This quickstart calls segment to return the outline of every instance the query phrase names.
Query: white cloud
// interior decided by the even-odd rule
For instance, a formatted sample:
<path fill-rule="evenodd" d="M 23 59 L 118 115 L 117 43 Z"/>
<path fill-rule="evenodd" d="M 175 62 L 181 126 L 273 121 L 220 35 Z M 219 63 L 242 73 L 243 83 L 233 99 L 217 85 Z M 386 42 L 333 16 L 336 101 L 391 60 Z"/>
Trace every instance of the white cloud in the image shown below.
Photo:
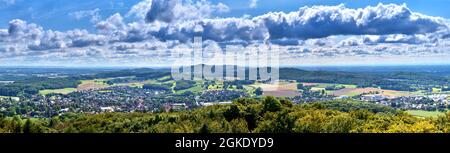
<path fill-rule="evenodd" d="M 78 20 L 80 20 L 84 18 L 90 18 L 90 20 L 92 23 L 96 23 L 101 20 L 101 16 L 99 12 L 101 10 L 98 8 L 91 10 L 85 10 L 73 12 L 72 12 L 68 14 Z"/>
<path fill-rule="evenodd" d="M 59 49 L 70 47 L 81 47 L 93 45 L 102 45 L 109 41 L 104 35 L 91 34 L 84 30 L 77 30 L 79 29 L 71 30 L 66 32 L 62 32 L 50 30 L 45 30 L 41 27 L 35 24 L 29 24 L 25 21 L 16 19 L 17 20 L 12 20 L 9 24 L 8 33 L 5 37 L 4 31 L 6 30 L 1 30 L 0 37 L 1 38 L 0 42 L 5 42 L 9 44 L 15 44 L 19 48 L 18 46 L 23 45 L 31 51 L 36 51 Z"/>
<path fill-rule="evenodd" d="M 348 38 L 344 40 L 342 40 L 339 44 L 342 46 L 358 46 L 362 44 L 362 43 L 361 39 L 359 39 L 355 37 L 352 37 Z"/>
<path fill-rule="evenodd" d="M 234 18 L 219 18 L 214 14 L 229 11 L 228 7 L 223 4 L 213 4 L 207 1 L 172 0 L 166 1 L 156 0 L 144 0 L 133 7 L 123 18 L 118 12 L 103 20 L 95 20 L 96 33 L 92 33 L 82 29 L 76 29 L 64 32 L 47 30 L 35 24 L 18 19 L 10 21 L 8 29 L 0 29 L 0 50 L 1 58 L 23 57 L 29 60 L 49 57 L 56 58 L 64 62 L 66 58 L 83 58 L 90 62 L 97 60 L 127 60 L 133 62 L 139 62 L 134 58 L 148 58 L 153 60 L 157 57 L 169 57 L 171 50 L 184 45 L 189 46 L 194 36 L 202 36 L 203 40 L 210 44 L 220 45 L 237 43 L 248 45 L 265 43 L 282 46 L 289 49 L 282 54 L 289 57 L 301 57 L 318 56 L 322 57 L 343 56 L 361 56 L 404 55 L 449 54 L 450 34 L 448 21 L 442 18 L 428 16 L 411 11 L 406 5 L 382 4 L 375 6 L 356 9 L 347 8 L 343 5 L 302 7 L 297 11 L 287 13 L 281 12 L 273 12 L 254 17 L 249 16 Z M 96 9 L 72 15 L 76 18 L 82 18 L 95 15 L 99 10 Z"/>
<path fill-rule="evenodd" d="M 120 41 L 129 42 L 143 41 L 147 39 L 176 40 L 183 42 L 191 40 L 194 35 L 200 34 L 204 40 L 212 40 L 220 42 L 244 40 L 248 42 L 255 41 L 271 41 L 280 44 L 298 44 L 299 40 L 323 38 L 335 35 L 366 35 L 374 38 L 363 38 L 359 43 L 352 40 L 341 41 L 341 45 L 355 46 L 362 42 L 366 44 L 389 43 L 406 43 L 417 44 L 429 42 L 435 42 L 448 34 L 448 27 L 443 18 L 426 16 L 409 10 L 406 5 L 380 4 L 376 6 L 359 9 L 350 9 L 342 5 L 334 6 L 322 6 L 304 7 L 295 12 L 285 13 L 281 12 L 269 13 L 252 18 L 209 18 L 214 7 L 220 7 L 222 4 L 214 5 L 206 1 L 185 1 L 177 0 L 161 1 L 157 0 L 153 1 L 148 0 L 137 4 L 129 14 L 135 14 L 138 8 L 143 9 L 147 6 L 151 5 L 146 14 L 147 23 L 140 21 L 125 23 L 123 17 L 117 13 L 102 21 L 95 23 L 99 33 L 89 35 L 106 35 L 110 42 Z M 55 39 L 51 32 L 46 32 L 40 27 L 34 24 L 29 24 L 21 20 L 12 20 L 8 31 L 9 39 L 17 38 L 37 40 L 42 38 Z M 81 17 L 88 13 L 84 12 L 74 16 Z M 315 45 L 325 45 L 318 40 Z M 95 14 L 98 8 L 90 13 Z M 65 46 L 63 45 L 49 45 L 53 46 Z M 160 11 L 155 13 L 155 9 Z"/>
<path fill-rule="evenodd" d="M 427 16 L 409 10 L 406 5 L 384 4 L 358 9 L 347 8 L 343 5 L 333 6 L 322 6 L 302 7 L 297 11 L 288 13 L 280 12 L 273 12 L 252 18 L 218 18 L 206 19 L 210 13 L 199 13 L 202 12 L 210 12 L 195 9 L 194 3 L 189 3 L 185 4 L 175 0 L 160 2 L 153 4 L 147 15 L 148 24 L 158 27 L 160 29 L 154 29 L 149 33 L 162 40 L 175 39 L 185 40 L 194 36 L 194 28 L 203 29 L 203 33 L 204 39 L 209 39 L 217 41 L 226 41 L 243 40 L 247 41 L 258 40 L 284 40 L 321 38 L 336 35 L 391 35 L 393 34 L 410 35 L 436 33 L 447 30 L 448 31 L 439 35 L 444 35 L 448 33 L 449 26 L 443 18 Z M 416 43 L 421 41 L 399 41 L 397 42 L 412 43 Z M 180 16 L 180 12 L 191 12 Z M 155 23 L 154 21 L 160 21 L 164 23 Z M 200 4 L 208 4 L 204 2 Z"/>
<path fill-rule="evenodd" d="M 449 28 L 446 24 L 443 18 L 432 17 L 423 15 L 418 13 L 412 12 L 404 5 L 386 4 L 388 5 L 380 4 L 373 7 L 370 6 L 362 9 L 353 9 L 347 8 L 343 5 L 333 6 L 316 6 L 299 8 L 299 11 L 287 13 L 279 12 L 266 14 L 252 19 L 264 23 L 270 32 L 271 39 L 288 38 L 296 38 L 300 39 L 319 38 L 334 35 L 352 35 L 371 34 L 375 35 L 394 34 L 417 34 L 430 33 Z"/>
<path fill-rule="evenodd" d="M 152 4 L 152 0 L 144 0 L 134 5 L 126 15 L 126 17 L 130 17 L 131 16 L 140 19 L 145 19 L 145 17 L 149 9 L 151 8 Z"/>
<path fill-rule="evenodd" d="M 229 7 L 221 3 L 214 5 L 209 2 L 204 0 L 200 1 L 176 0 L 153 0 L 150 8 L 147 13 L 145 18 L 147 22 L 152 22 L 156 21 L 167 22 L 194 20 L 202 19 L 210 17 L 215 13 L 221 13 L 229 11 Z"/>
<path fill-rule="evenodd" d="M 410 35 L 400 34 L 380 35 L 367 35 L 363 37 L 363 43 L 370 45 L 375 45 L 379 43 L 398 43 L 415 44 L 434 43 L 436 43 L 439 39 L 439 35 L 435 33 L 431 33 L 433 34 L 420 34 Z"/>
<path fill-rule="evenodd" d="M 123 17 L 118 13 L 116 13 L 108 18 L 104 21 L 100 21 L 100 22 L 96 24 L 96 28 L 102 33 L 108 33 L 112 34 L 118 32 L 116 31 L 123 30 L 125 27 L 125 25 L 123 21 Z"/>
<path fill-rule="evenodd" d="M 250 0 L 249 7 L 252 8 L 256 8 L 257 6 L 257 4 L 258 0 Z"/>

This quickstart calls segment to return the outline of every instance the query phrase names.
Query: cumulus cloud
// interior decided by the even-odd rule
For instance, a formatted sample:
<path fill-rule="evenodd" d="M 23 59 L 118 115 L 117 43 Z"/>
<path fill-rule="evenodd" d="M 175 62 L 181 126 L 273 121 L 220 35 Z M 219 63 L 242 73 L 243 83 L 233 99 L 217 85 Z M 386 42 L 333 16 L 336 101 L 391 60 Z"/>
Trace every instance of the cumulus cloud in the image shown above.
<path fill-rule="evenodd" d="M 43 28 L 35 24 L 27 24 L 27 22 L 22 20 L 21 20 L 16 19 L 9 22 L 8 34 L 10 39 L 22 40 L 25 39 L 35 40 L 39 38 L 42 34 Z"/>
<path fill-rule="evenodd" d="M 170 26 L 166 29 L 167 31 L 165 36 L 164 34 L 164 39 L 175 39 L 181 36 L 181 38 L 192 38 L 195 34 L 195 27 L 200 26 L 202 30 L 199 36 L 201 36 L 206 40 L 222 41 L 243 40 L 247 41 L 258 40 L 265 40 L 270 37 L 268 32 L 264 25 L 253 21 L 239 18 L 227 18 L 225 19 L 206 19 L 201 21 L 179 24 L 174 26 Z"/>
<path fill-rule="evenodd" d="M 29 56 L 57 56 L 72 57 L 76 55 L 118 59 L 128 57 L 138 57 L 143 56 L 156 57 L 158 51 L 165 57 L 170 54 L 170 50 L 181 45 L 190 45 L 194 36 L 201 36 L 205 42 L 220 46 L 230 44 L 241 44 L 248 45 L 265 43 L 288 47 L 288 51 L 282 54 L 297 57 L 305 57 L 312 55 L 328 57 L 332 56 L 357 55 L 395 55 L 406 54 L 421 55 L 434 50 L 433 54 L 442 53 L 449 49 L 450 33 L 448 21 L 444 18 L 427 16 L 410 10 L 406 5 L 382 4 L 356 9 L 347 8 L 343 5 L 331 6 L 319 6 L 303 7 L 293 12 L 273 12 L 254 17 L 236 17 L 220 18 L 214 14 L 229 11 L 227 6 L 220 3 L 216 4 L 203 0 L 198 1 L 190 0 L 145 0 L 133 6 L 123 17 L 118 12 L 103 20 L 99 17 L 94 20 L 96 31 L 92 33 L 82 29 L 76 29 L 62 32 L 50 30 L 46 30 L 38 25 L 17 19 L 10 21 L 8 29 L 0 29 L 0 53 L 5 56 Z M 72 16 L 79 19 L 96 16 L 100 10 L 96 9 L 88 11 L 73 13 Z"/>
<path fill-rule="evenodd" d="M 362 41 L 359 39 L 354 37 L 350 37 L 350 38 L 340 41 L 339 45 L 340 44 L 342 46 L 358 46 L 362 44 Z"/>
<path fill-rule="evenodd" d="M 146 15 L 147 25 L 140 25 L 141 27 L 150 26 L 154 27 L 149 32 L 149 28 L 143 28 L 145 34 L 154 36 L 162 40 L 175 39 L 184 40 L 194 37 L 195 29 L 199 29 L 203 30 L 202 36 L 206 39 L 218 41 L 228 41 L 243 40 L 247 41 L 260 40 L 270 40 L 274 42 L 284 43 L 293 43 L 295 39 L 302 40 L 318 38 L 322 38 L 335 35 L 390 35 L 394 34 L 409 35 L 424 34 L 433 33 L 449 29 L 448 24 L 443 18 L 427 16 L 419 13 L 413 12 L 405 5 L 387 4 L 380 4 L 358 9 L 354 9 L 348 8 L 343 5 L 331 6 L 321 6 L 303 7 L 296 11 L 287 13 L 281 12 L 273 12 L 251 18 L 209 18 L 212 12 L 212 8 L 220 5 L 213 5 L 205 1 L 194 2 L 177 0 L 161 1 L 152 1 L 151 6 Z M 396 41 L 407 43 L 417 43 L 411 39 L 407 41 Z M 133 31 L 133 36 L 137 33 L 141 34 L 142 32 Z M 283 40 L 289 40 L 285 42 Z"/>
<path fill-rule="evenodd" d="M 45 30 L 41 27 L 35 24 L 30 24 L 22 20 L 17 19 L 13 20 L 9 23 L 9 27 L 7 31 L 3 30 L 0 30 L 0 34 L 1 42 L 6 42 L 12 44 L 25 45 L 30 50 L 45 50 L 60 49 L 70 47 L 81 47 L 93 45 L 101 45 L 105 44 L 108 40 L 104 35 L 91 34 L 85 30 L 79 30 L 77 29 L 64 32 L 55 31 L 51 30 Z"/>
<path fill-rule="evenodd" d="M 127 12 L 126 17 L 130 17 L 131 16 L 140 19 L 145 19 L 145 17 L 149 9 L 151 8 L 152 4 L 152 0 L 143 0 L 135 5 Z"/>
<path fill-rule="evenodd" d="M 207 1 L 198 1 L 192 2 L 194 1 L 180 0 L 153 0 L 150 8 L 146 15 L 146 21 L 149 22 L 159 21 L 164 22 L 182 21 L 202 19 L 210 17 L 214 13 L 220 13 L 229 11 L 229 7 L 221 3 L 214 5 Z"/>
<path fill-rule="evenodd" d="M 140 9 L 147 10 L 145 17 L 146 22 L 140 21 L 125 23 L 123 17 L 117 13 L 102 21 L 95 23 L 100 36 L 105 34 L 111 43 L 116 41 L 129 42 L 137 42 L 155 38 L 162 41 L 175 40 L 183 42 L 190 41 L 195 36 L 202 36 L 204 40 L 211 40 L 219 42 L 254 41 L 270 42 L 289 45 L 299 44 L 299 40 L 322 38 L 337 35 L 366 35 L 371 37 L 360 41 L 350 40 L 341 41 L 340 45 L 355 46 L 362 42 L 366 44 L 389 43 L 409 43 L 416 44 L 433 41 L 441 38 L 432 38 L 437 36 L 444 37 L 448 35 L 449 27 L 444 18 L 426 16 L 409 10 L 406 5 L 380 4 L 359 9 L 347 8 L 343 5 L 333 6 L 321 6 L 303 7 L 296 11 L 288 13 L 280 12 L 273 12 L 251 18 L 209 18 L 218 8 L 222 8 L 222 4 L 212 4 L 207 1 L 159 0 L 147 0 L 136 4 L 126 16 L 134 15 L 143 17 L 144 13 L 136 11 Z M 12 20 L 7 33 L 12 36 L 25 35 L 31 39 L 37 39 L 44 35 L 42 28 L 32 24 L 25 24 L 20 20 Z M 318 39 L 315 45 L 322 46 L 325 44 Z M 93 44 L 99 44 L 95 37 L 90 36 L 90 41 L 97 41 Z M 62 44 L 56 45 L 43 45 L 49 47 L 66 46 Z M 78 44 L 77 41 L 69 40 L 69 44 Z"/>
<path fill-rule="evenodd" d="M 28 48 L 32 50 L 42 50 L 57 49 L 66 47 L 63 36 L 64 34 L 60 32 L 56 32 L 49 30 L 50 31 L 46 31 L 42 32 L 42 36 L 41 36 L 36 40 L 32 43 L 28 45 Z"/>
<path fill-rule="evenodd" d="M 419 34 L 435 32 L 447 28 L 447 24 L 443 18 L 433 17 L 427 16 L 417 13 L 411 11 L 404 5 L 386 4 L 388 5 L 381 4 L 360 9 L 356 9 L 346 8 L 343 4 L 336 6 L 322 6 L 302 7 L 298 11 L 287 13 L 279 12 L 269 13 L 252 19 L 264 23 L 269 31 L 271 39 L 286 38 L 296 38 L 300 39 L 321 38 L 333 35 L 357 35 L 370 34 L 374 35 L 397 34 Z"/>
<path fill-rule="evenodd" d="M 204 40 L 212 40 L 220 43 L 242 41 L 250 42 L 255 41 L 264 42 L 269 41 L 273 43 L 289 45 L 301 44 L 299 40 L 322 38 L 337 35 L 366 35 L 362 40 L 349 39 L 337 43 L 343 46 L 356 46 L 362 43 L 366 44 L 389 43 L 406 43 L 417 44 L 436 41 L 448 36 L 449 27 L 444 18 L 426 16 L 409 10 L 406 5 L 380 4 L 359 9 L 353 9 L 347 8 L 343 5 L 333 6 L 321 6 L 303 7 L 296 11 L 288 13 L 280 12 L 273 12 L 252 18 L 209 18 L 217 9 L 212 8 L 228 8 L 222 4 L 214 5 L 207 1 L 161 0 L 145 0 L 132 7 L 126 16 L 133 15 L 143 17 L 145 11 L 145 22 L 140 21 L 125 23 L 123 17 L 117 13 L 102 21 L 98 21 L 95 25 L 99 33 L 95 34 L 83 33 L 86 39 L 82 40 L 71 38 L 68 34 L 49 31 L 45 31 L 40 27 L 34 24 L 28 24 L 20 19 L 11 21 L 8 31 L 9 39 L 31 39 L 33 43 L 30 47 L 35 49 L 58 48 L 69 46 L 84 46 L 94 44 L 99 45 L 109 41 L 136 42 L 152 39 L 158 39 L 162 41 L 173 40 L 184 42 L 191 40 L 195 36 L 202 36 Z M 323 46 L 327 43 L 319 39 L 313 43 L 317 46 Z M 96 9 L 89 13 L 85 12 L 75 15 L 81 17 L 85 14 L 94 14 L 99 11 Z M 108 38 L 102 42 L 97 39 L 103 37 Z M 49 40 L 53 43 L 45 43 Z"/>
<path fill-rule="evenodd" d="M 1 41 L 6 38 L 9 34 L 8 35 L 8 30 L 6 29 L 0 29 L 0 41 Z"/>
<path fill-rule="evenodd" d="M 363 37 L 362 41 L 366 44 L 371 45 L 375 45 L 381 43 L 397 43 L 414 44 L 433 43 L 434 43 L 438 42 L 439 38 L 438 39 L 439 35 L 435 34 L 429 35 L 431 34 L 418 34 L 414 35 L 396 34 L 393 34 L 389 35 L 367 35 Z"/>
<path fill-rule="evenodd" d="M 73 36 L 69 35 L 70 41 L 70 47 L 78 47 L 95 46 L 100 46 L 104 45 L 108 43 L 108 39 L 107 37 L 103 35 L 99 35 L 89 34 L 84 33 L 82 36 Z M 70 38 L 71 37 L 73 38 Z"/>
<path fill-rule="evenodd" d="M 104 33 L 108 33 L 112 34 L 120 30 L 123 30 L 125 27 L 125 25 L 123 21 L 123 17 L 118 13 L 116 13 L 108 18 L 104 21 L 100 21 L 100 22 L 96 24 L 96 28 L 101 32 Z"/>

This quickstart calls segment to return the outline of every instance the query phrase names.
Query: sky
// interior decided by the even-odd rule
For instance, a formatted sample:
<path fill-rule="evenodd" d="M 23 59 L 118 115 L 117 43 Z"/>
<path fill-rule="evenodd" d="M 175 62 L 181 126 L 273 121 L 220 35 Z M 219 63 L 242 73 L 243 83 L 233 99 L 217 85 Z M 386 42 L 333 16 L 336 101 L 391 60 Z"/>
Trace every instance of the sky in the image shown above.
<path fill-rule="evenodd" d="M 192 44 L 194 36 L 202 36 L 204 46 L 223 47 L 228 44 L 241 44 L 245 46 L 267 45 L 280 47 L 279 54 L 283 65 L 375 65 L 398 64 L 450 64 L 450 14 L 447 10 L 450 6 L 447 0 L 372 0 L 368 1 L 358 0 L 155 0 L 38 0 L 0 0 L 0 66 L 26 65 L 33 66 L 145 66 L 171 65 L 176 58 L 174 52 L 187 50 Z"/>

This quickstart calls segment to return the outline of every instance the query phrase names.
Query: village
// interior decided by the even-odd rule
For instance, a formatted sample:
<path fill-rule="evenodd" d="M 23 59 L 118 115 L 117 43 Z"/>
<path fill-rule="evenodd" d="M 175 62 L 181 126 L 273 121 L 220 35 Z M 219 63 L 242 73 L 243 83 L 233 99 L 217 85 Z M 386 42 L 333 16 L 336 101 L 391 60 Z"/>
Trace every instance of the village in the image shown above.
<path fill-rule="evenodd" d="M 29 98 L 16 99 L 14 98 L 0 98 L 0 111 L 8 115 L 19 114 L 23 116 L 36 117 L 49 117 L 71 112 L 80 112 L 93 114 L 105 112 L 152 112 L 167 111 L 184 110 L 204 106 L 208 106 L 216 104 L 229 104 L 234 99 L 247 96 L 246 92 L 227 90 L 218 90 L 206 91 L 198 95 L 191 92 L 185 92 L 181 94 L 177 94 L 161 90 L 153 90 L 124 86 L 115 86 L 97 90 L 93 89 L 73 92 L 68 94 L 61 94 L 35 95 Z"/>

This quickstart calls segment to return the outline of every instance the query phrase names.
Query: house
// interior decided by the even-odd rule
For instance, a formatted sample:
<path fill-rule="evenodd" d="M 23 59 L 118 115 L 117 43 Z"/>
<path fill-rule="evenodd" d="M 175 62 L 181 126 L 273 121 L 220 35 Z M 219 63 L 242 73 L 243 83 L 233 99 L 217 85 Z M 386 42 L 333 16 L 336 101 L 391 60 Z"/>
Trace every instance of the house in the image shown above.
<path fill-rule="evenodd" d="M 65 109 L 60 109 L 59 111 L 60 113 L 64 112 L 68 112 L 69 110 L 69 108 L 63 108 Z"/>
<path fill-rule="evenodd" d="M 112 107 L 100 107 L 101 111 L 104 112 L 114 112 L 114 108 Z"/>
<path fill-rule="evenodd" d="M 205 106 L 220 105 L 226 104 L 230 104 L 233 102 L 229 101 L 224 101 L 226 102 L 200 102 L 200 105 Z"/>
<path fill-rule="evenodd" d="M 386 96 L 381 95 L 377 94 L 378 95 L 363 95 L 361 96 L 361 100 L 366 101 L 379 101 L 384 100 L 389 98 Z"/>
<path fill-rule="evenodd" d="M 334 98 L 337 99 L 346 99 L 350 97 L 346 95 L 341 95 L 341 96 Z"/>

